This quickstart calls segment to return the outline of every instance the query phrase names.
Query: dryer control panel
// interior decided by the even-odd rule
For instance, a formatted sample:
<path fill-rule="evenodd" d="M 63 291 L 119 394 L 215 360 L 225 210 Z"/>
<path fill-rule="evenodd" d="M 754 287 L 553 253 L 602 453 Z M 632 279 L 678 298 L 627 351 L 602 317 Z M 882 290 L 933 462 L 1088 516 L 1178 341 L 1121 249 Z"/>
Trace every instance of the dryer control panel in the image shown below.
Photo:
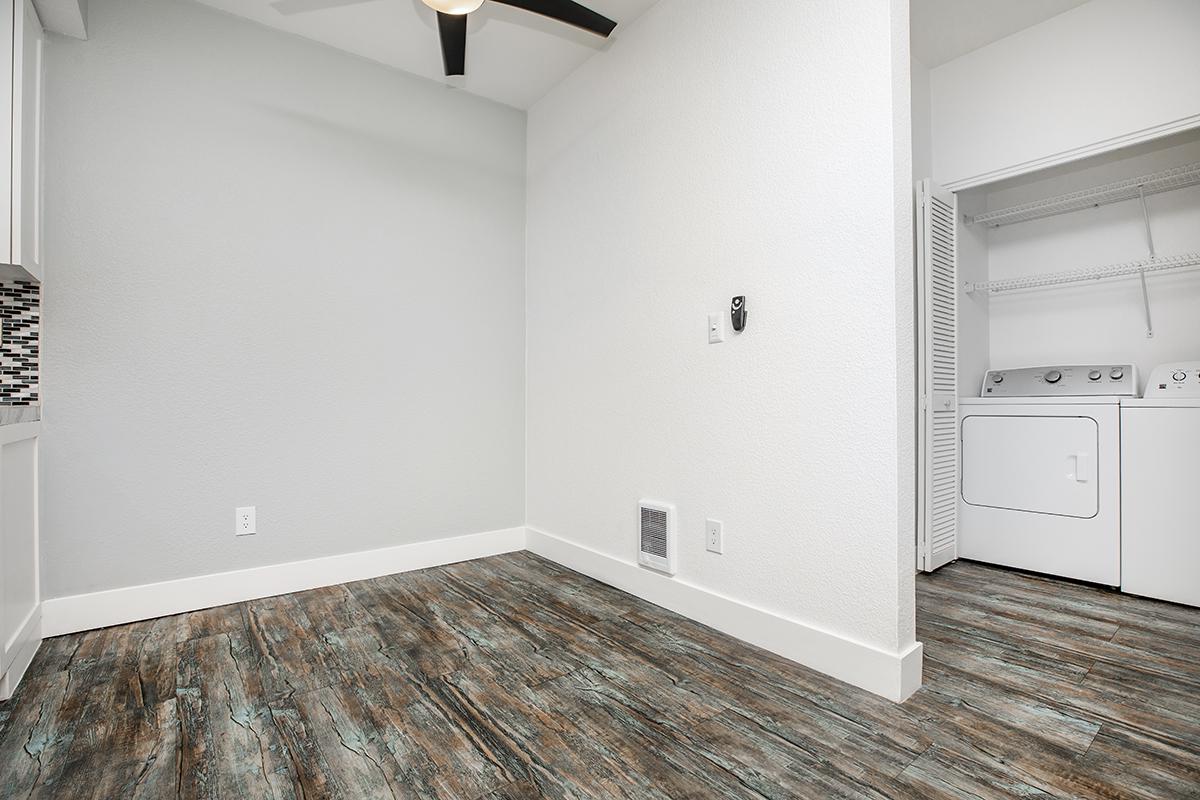
<path fill-rule="evenodd" d="M 1079 397 L 1102 396 L 1136 397 L 1138 385 L 1136 367 L 1128 364 L 1102 364 L 1098 365 L 1057 365 L 1004 370 L 991 370 L 986 374 L 981 392 L 981 397 Z"/>
<path fill-rule="evenodd" d="M 1200 361 L 1161 365 L 1153 370 L 1147 383 L 1145 396 L 1155 398 L 1176 398 L 1183 399 L 1200 398 Z"/>

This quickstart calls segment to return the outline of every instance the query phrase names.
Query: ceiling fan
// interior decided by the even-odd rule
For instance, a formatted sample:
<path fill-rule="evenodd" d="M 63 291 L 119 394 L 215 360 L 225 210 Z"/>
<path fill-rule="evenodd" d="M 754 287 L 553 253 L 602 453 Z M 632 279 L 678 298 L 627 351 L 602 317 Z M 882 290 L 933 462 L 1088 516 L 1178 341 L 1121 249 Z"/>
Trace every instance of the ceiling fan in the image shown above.
<path fill-rule="evenodd" d="M 438 23 L 445 73 L 448 77 L 465 75 L 465 65 L 468 15 L 481 7 L 486 0 L 421 0 L 424 4 L 437 12 Z M 617 26 L 616 22 L 571 0 L 489 0 L 518 8 L 583 29 L 606 39 Z M 363 3 L 372 0 L 278 0 L 271 5 L 282 14 L 292 14 Z"/>

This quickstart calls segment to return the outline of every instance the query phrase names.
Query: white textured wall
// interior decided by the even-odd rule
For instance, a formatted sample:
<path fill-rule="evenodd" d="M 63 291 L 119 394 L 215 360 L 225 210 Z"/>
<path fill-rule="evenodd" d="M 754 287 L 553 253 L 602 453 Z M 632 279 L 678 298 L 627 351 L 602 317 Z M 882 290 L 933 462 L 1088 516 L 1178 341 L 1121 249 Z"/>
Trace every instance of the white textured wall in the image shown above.
<path fill-rule="evenodd" d="M 990 301 L 990 355 L 994 368 L 1060 363 L 1117 362 L 1138 365 L 1143 389 L 1149 370 L 1162 363 L 1200 359 L 1200 269 L 1147 277 L 1156 337 L 1147 339 L 1140 281 L 1131 279 L 994 295 Z M 1140 260 L 1149 256 L 1141 204 L 1136 200 L 991 230 L 987 234 L 987 260 L 990 278 L 996 280 Z M 1074 171 L 1059 170 L 1058 174 L 991 192 L 986 201 L 994 209 L 1200 161 L 1200 135 L 1196 140 Z M 1157 253 L 1162 257 L 1200 251 L 1200 186 L 1149 197 L 1151 221 Z"/>
<path fill-rule="evenodd" d="M 528 209 L 528 523 L 533 527 L 631 563 L 636 553 L 636 503 L 642 496 L 675 502 L 680 510 L 680 580 L 879 648 L 897 651 L 913 640 L 911 208 L 908 96 L 907 3 L 765 0 L 753 12 L 723 0 L 663 0 L 605 52 L 582 67 L 530 111 Z M 735 293 L 749 296 L 749 330 L 721 345 L 707 345 L 706 313 L 725 310 Z M 725 556 L 704 552 L 704 518 L 725 522 Z"/>
<path fill-rule="evenodd" d="M 868 7 L 868 13 L 884 13 L 888 16 L 889 41 L 873 45 L 888 50 L 890 57 L 890 126 L 892 130 L 892 171 L 890 185 L 892 193 L 891 235 L 893 242 L 890 270 L 886 264 L 879 287 L 891 292 L 894 312 L 892 353 L 896 366 L 895 385 L 879 385 L 875 391 L 892 394 L 897 416 L 896 447 L 896 513 L 897 533 L 894 550 L 897 572 L 894 646 L 903 651 L 915 642 L 916 597 L 915 582 L 917 514 L 916 494 L 918 413 L 917 407 L 915 221 L 913 185 L 914 161 L 913 87 L 909 0 L 890 0 Z M 919 674 L 907 675 L 897 699 L 904 700 L 920 686 Z M 886 217 L 875 222 L 885 227 L 885 238 L 888 221 Z M 920 657 L 916 662 L 919 673 Z"/>
<path fill-rule="evenodd" d="M 520 113 L 178 0 L 92 0 L 89 42 L 52 38 L 47 67 L 47 267 L 43 361 L 45 416 L 42 456 L 44 593 L 50 597 L 520 525 L 523 520 L 523 427 L 524 117 Z M 259 535 L 234 539 L 234 506 L 257 504 Z"/>
<path fill-rule="evenodd" d="M 934 178 L 949 187 L 975 186 L 1028 171 L 1064 158 L 1104 151 L 1132 138 L 1200 125 L 1200 3 L 1196 0 L 1095 0 L 931 70 L 933 104 Z"/>
<path fill-rule="evenodd" d="M 932 118 L 930 72 L 926 66 L 915 58 L 910 58 L 911 87 L 912 154 L 912 166 L 914 182 L 932 177 L 933 150 L 932 139 Z"/>

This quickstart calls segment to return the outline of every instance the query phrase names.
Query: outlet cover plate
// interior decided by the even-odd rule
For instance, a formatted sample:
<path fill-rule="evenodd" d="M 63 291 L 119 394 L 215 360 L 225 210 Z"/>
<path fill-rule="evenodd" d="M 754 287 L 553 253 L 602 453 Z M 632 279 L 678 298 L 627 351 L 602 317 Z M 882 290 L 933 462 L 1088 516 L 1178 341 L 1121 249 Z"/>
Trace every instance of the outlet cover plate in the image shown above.
<path fill-rule="evenodd" d="M 723 522 L 710 519 L 706 521 L 706 547 L 707 551 L 717 554 L 723 554 Z"/>
<path fill-rule="evenodd" d="M 239 536 L 256 535 L 256 507 L 240 507 L 235 510 L 235 535 Z"/>

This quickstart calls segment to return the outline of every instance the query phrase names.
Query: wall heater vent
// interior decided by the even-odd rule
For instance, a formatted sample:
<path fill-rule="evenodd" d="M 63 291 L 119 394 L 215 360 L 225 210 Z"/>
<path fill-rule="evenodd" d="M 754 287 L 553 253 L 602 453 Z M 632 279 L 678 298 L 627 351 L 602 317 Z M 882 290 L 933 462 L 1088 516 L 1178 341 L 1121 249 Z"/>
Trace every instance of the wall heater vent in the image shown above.
<path fill-rule="evenodd" d="M 639 506 L 639 564 L 673 576 L 676 572 L 676 516 L 674 507 L 668 504 L 646 501 L 640 501 Z"/>

